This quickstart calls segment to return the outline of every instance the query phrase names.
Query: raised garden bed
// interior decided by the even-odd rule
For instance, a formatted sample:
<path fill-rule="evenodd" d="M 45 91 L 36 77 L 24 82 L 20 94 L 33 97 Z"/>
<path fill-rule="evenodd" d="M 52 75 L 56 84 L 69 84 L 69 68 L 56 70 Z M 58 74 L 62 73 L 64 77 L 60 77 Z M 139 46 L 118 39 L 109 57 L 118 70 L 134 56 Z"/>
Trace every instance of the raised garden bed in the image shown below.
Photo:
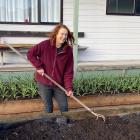
<path fill-rule="evenodd" d="M 109 116 L 106 114 L 113 114 L 114 109 L 112 108 L 115 106 L 128 105 L 140 105 L 139 77 L 126 77 L 126 80 L 122 77 L 112 80 L 107 78 L 98 77 L 95 81 L 95 77 L 90 79 L 85 80 L 83 79 L 77 80 L 74 82 L 76 95 L 80 95 L 76 97 L 90 108 L 94 108 L 94 111 L 102 114 L 103 113 L 106 117 L 106 121 L 104 122 L 101 120 L 96 121 L 94 117 L 88 116 L 84 117 L 79 120 L 73 117 L 70 118 L 68 123 L 64 125 L 56 123 L 56 118 L 48 119 L 47 115 L 43 118 L 38 117 L 30 119 L 26 119 L 24 113 L 28 114 L 32 112 L 43 112 L 43 103 L 41 99 L 31 99 L 38 96 L 34 86 L 34 82 L 31 78 L 31 81 L 27 80 L 25 81 L 19 78 L 12 80 L 8 83 L 7 80 L 4 84 L 1 82 L 1 95 L 2 101 L 0 104 L 0 115 L 1 119 L 0 124 L 0 140 L 23 140 L 41 140 L 45 139 L 56 140 L 60 139 L 65 140 L 78 140 L 76 139 L 85 140 L 130 140 L 137 140 L 140 136 L 139 132 L 140 126 L 139 117 L 140 119 L 140 106 L 137 108 L 134 107 L 132 112 L 138 111 L 138 113 L 113 116 Z M 69 105 L 69 109 L 82 108 L 79 104 L 70 98 L 68 101 Z M 16 114 L 23 114 L 22 117 L 25 120 L 14 123 L 8 123 L 13 119 L 13 113 L 16 120 L 20 117 Z M 101 112 L 101 110 L 96 110 L 96 107 L 102 108 L 102 110 L 111 112 L 109 113 L 105 112 Z M 54 102 L 54 111 L 58 110 L 56 102 Z M 30 97 L 31 98 L 27 100 L 19 100 L 19 97 L 25 97 L 22 99 L 26 99 Z M 8 115 L 11 120 L 8 121 L 5 119 Z M 83 112 L 82 115 L 86 115 L 86 112 Z M 110 110 L 105 110 L 107 106 Z M 93 95 L 88 95 L 93 92 Z M 78 117 L 82 114 L 77 114 Z M 127 90 L 130 93 L 126 93 Z M 102 94 L 106 92 L 108 94 Z M 6 101 L 8 100 L 14 100 L 12 101 Z M 6 120 L 2 121 L 2 118 Z"/>
<path fill-rule="evenodd" d="M 106 120 L 104 123 L 100 118 L 97 122 L 94 117 L 91 118 L 90 113 L 86 116 L 87 112 L 76 113 L 74 119 L 74 114 L 71 114 L 71 109 L 84 108 L 76 102 L 70 98 L 68 98 L 69 108 L 70 110 L 68 115 L 69 119 L 68 123 L 64 124 L 60 124 L 56 123 L 56 118 L 54 116 L 48 119 L 49 115 L 45 115 L 41 118 L 39 114 L 29 116 L 30 113 L 42 113 L 44 109 L 43 103 L 41 99 L 31 99 L 38 97 L 37 91 L 33 79 L 26 75 L 23 80 L 21 77 L 14 78 L 5 78 L 4 81 L 1 81 L 1 86 L 0 90 L 1 94 L 0 111 L 0 140 L 41 140 L 45 139 L 52 140 L 78 140 L 76 139 L 85 140 L 139 140 L 140 120 L 139 122 L 140 114 L 140 89 L 139 85 L 140 81 L 140 76 L 131 77 L 127 76 L 111 77 L 104 77 L 100 76 L 94 77 L 84 78 L 84 76 L 74 81 L 74 91 L 77 98 L 87 106 L 95 109 L 94 111 L 106 116 Z M 54 111 L 59 111 L 56 103 L 54 100 Z M 130 112 L 134 114 L 125 114 L 119 116 L 120 112 Z M 119 106 L 121 111 L 116 111 L 120 109 L 118 108 L 115 111 L 114 107 L 118 107 Z M 127 105 L 127 109 L 122 108 L 123 105 Z M 112 114 L 117 114 L 116 116 L 112 116 Z M 80 116 L 84 114 L 84 117 Z"/>

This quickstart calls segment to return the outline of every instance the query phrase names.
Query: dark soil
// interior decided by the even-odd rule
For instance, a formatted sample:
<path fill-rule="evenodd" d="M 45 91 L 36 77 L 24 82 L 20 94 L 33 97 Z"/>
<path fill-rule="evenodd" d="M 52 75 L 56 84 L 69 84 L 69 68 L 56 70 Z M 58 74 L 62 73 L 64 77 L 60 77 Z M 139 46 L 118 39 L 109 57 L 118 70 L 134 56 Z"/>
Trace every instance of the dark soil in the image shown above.
<path fill-rule="evenodd" d="M 60 124 L 56 123 L 55 118 L 51 119 L 52 120 L 47 119 L 43 119 L 35 120 L 30 121 L 19 124 L 9 125 L 1 127 L 0 136 L 0 140 L 140 140 L 140 113 L 132 113 L 134 114 L 125 115 L 121 115 L 109 117 L 107 117 L 105 122 L 100 119 L 96 121 L 94 118 L 88 118 L 81 120 L 69 120 L 69 122 L 65 124 Z"/>

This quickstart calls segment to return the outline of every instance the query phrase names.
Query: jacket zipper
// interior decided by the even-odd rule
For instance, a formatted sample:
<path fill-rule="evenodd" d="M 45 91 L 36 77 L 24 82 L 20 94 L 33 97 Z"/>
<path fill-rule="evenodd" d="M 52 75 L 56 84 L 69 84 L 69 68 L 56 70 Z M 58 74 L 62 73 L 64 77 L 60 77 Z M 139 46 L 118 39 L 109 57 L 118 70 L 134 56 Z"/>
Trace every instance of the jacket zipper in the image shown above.
<path fill-rule="evenodd" d="M 55 50 L 55 56 L 53 65 L 52 74 L 51 73 L 53 79 L 55 65 L 56 61 L 56 56 L 60 54 L 65 53 L 63 51 L 58 53 L 57 55 L 57 50 Z"/>
<path fill-rule="evenodd" d="M 52 76 L 53 78 L 55 64 L 56 62 L 56 55 L 57 55 L 55 50 L 55 56 L 53 66 L 52 72 Z"/>

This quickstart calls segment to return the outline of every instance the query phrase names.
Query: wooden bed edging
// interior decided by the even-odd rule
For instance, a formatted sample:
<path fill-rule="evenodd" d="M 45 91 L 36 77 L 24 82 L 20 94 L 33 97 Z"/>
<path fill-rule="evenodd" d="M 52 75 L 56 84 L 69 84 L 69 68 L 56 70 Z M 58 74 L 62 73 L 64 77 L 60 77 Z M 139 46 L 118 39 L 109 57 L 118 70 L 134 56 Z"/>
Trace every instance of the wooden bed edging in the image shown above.
<path fill-rule="evenodd" d="M 140 104 L 140 95 L 125 95 L 107 96 L 95 96 L 89 95 L 91 96 L 81 96 L 77 97 L 80 101 L 89 107 L 101 107 L 110 106 L 127 105 Z M 42 100 L 40 99 L 33 99 L 29 100 L 24 100 L 8 101 L 0 103 L 0 115 L 9 114 L 23 113 L 34 112 L 43 111 L 44 106 Z M 82 107 L 81 105 L 80 105 L 72 99 L 70 98 L 68 98 L 69 109 L 83 108 Z M 58 107 L 56 102 L 54 100 L 54 110 L 58 110 Z"/>

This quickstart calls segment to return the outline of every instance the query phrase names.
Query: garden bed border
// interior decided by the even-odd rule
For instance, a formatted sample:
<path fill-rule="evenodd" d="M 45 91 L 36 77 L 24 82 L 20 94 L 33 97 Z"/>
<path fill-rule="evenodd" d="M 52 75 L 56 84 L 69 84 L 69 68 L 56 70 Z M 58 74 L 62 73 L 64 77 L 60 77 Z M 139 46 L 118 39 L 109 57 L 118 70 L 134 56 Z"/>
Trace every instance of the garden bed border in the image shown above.
<path fill-rule="evenodd" d="M 133 94 L 135 95 L 121 95 L 103 96 L 96 96 L 92 95 L 86 96 L 77 96 L 78 99 L 87 106 L 91 108 L 96 107 L 116 106 L 123 105 L 129 105 L 140 104 L 140 95 L 138 94 L 139 95 Z M 39 112 L 43 111 L 44 110 L 44 106 L 42 100 L 40 99 L 29 99 L 27 100 L 23 100 L 5 101 L 0 103 L 0 115 L 14 114 L 19 113 L 17 114 L 22 113 Z M 71 98 L 68 98 L 69 109 L 72 109 L 81 108 L 83 107 Z M 54 99 L 54 110 L 58 110 L 58 107 L 56 102 Z"/>

